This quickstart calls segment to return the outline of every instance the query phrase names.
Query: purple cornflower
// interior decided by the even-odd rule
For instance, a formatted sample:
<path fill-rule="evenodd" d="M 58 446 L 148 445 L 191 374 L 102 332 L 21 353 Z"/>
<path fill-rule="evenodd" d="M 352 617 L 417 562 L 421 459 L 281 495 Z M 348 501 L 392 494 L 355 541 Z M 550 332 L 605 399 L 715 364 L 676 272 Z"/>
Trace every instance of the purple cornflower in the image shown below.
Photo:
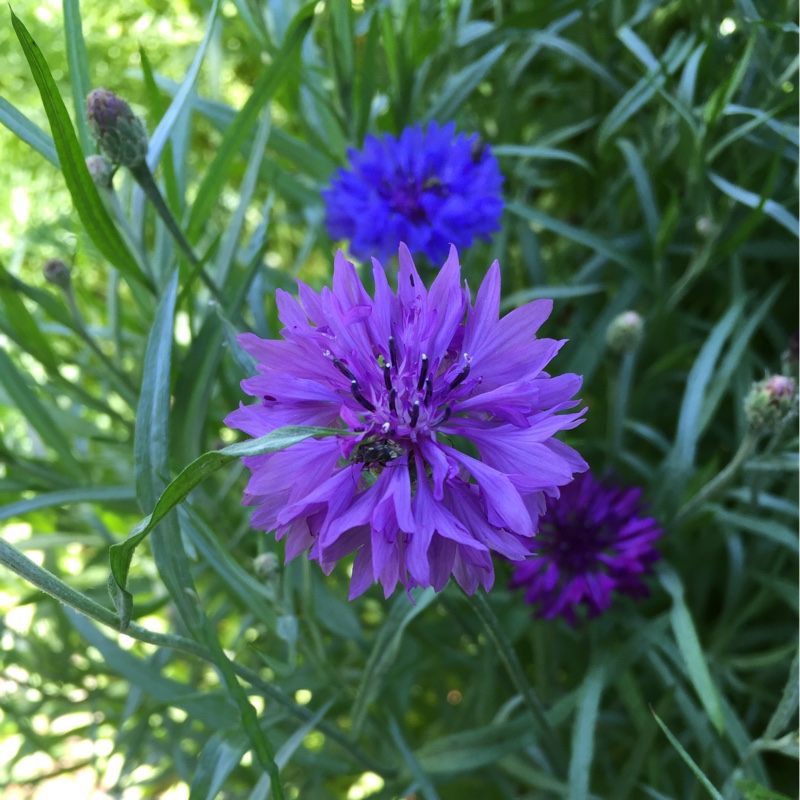
<path fill-rule="evenodd" d="M 527 544 L 534 554 L 517 565 L 511 583 L 511 588 L 526 587 L 525 600 L 536 607 L 536 615 L 550 619 L 560 614 L 572 625 L 577 621 L 576 610 L 580 605 L 586 606 L 590 617 L 598 616 L 612 604 L 612 592 L 618 591 L 637 598 L 649 594 L 642 578 L 660 556 L 653 544 L 664 532 L 655 518 L 645 516 L 639 488 L 626 488 L 604 484 L 587 472 L 561 490 L 561 495 L 549 497 L 536 537 Z"/>
<path fill-rule="evenodd" d="M 349 169 L 339 169 L 332 179 L 331 187 L 322 193 L 327 206 L 327 228 L 332 239 L 350 239 L 350 251 L 364 261 L 373 255 L 385 262 L 396 252 L 400 242 L 404 242 L 412 253 L 423 252 L 433 264 L 439 264 L 446 258 L 450 242 L 458 248 L 470 247 L 476 237 L 486 239 L 499 228 L 504 205 L 501 194 L 503 179 L 496 159 L 478 135 L 456 134 L 453 122 L 440 126 L 432 121 L 424 131 L 418 124 L 403 131 L 398 140 L 387 134 L 380 137 L 367 135 L 362 151 L 348 149 Z"/>
<path fill-rule="evenodd" d="M 552 378 L 543 370 L 564 342 L 534 336 L 551 311 L 552 301 L 538 300 L 499 318 L 500 270 L 496 261 L 489 270 L 473 302 L 460 281 L 460 266 L 455 248 L 427 291 L 404 244 L 400 246 L 397 293 L 391 291 L 383 267 L 373 259 L 374 298 L 367 294 L 353 265 L 339 252 L 335 260 L 333 286 L 318 293 L 299 282 L 299 299 L 279 290 L 276 294 L 284 341 L 268 341 L 246 333 L 238 341 L 257 361 L 260 374 L 242 382 L 245 391 L 260 401 L 232 412 L 225 423 L 257 437 L 287 425 L 340 427 L 344 435 L 303 442 L 277 453 L 244 459 L 252 474 L 243 503 L 256 506 L 251 522 L 254 528 L 276 531 L 277 539 L 285 539 L 287 561 L 307 550 L 328 574 L 339 559 L 356 550 L 350 593 L 351 600 L 379 580 L 387 597 L 397 585 L 444 588 L 451 573 L 467 592 L 491 588 L 494 578 L 491 550 L 518 561 L 529 552 L 518 537 L 533 537 L 546 498 L 587 466 L 578 453 L 552 436 L 580 424 L 582 413 L 556 414 L 579 403 L 572 399 L 582 380 L 572 373 Z M 471 442 L 471 455 L 456 448 L 457 438 Z"/>

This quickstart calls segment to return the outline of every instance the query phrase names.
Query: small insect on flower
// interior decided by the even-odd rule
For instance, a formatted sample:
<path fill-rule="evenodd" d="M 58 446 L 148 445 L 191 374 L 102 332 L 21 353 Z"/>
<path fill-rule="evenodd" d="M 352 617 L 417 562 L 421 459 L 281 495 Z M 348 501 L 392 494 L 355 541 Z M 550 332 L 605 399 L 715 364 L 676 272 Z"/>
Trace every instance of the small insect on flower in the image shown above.
<path fill-rule="evenodd" d="M 468 593 L 494 585 L 493 552 L 518 561 L 529 552 L 522 541 L 533 536 L 545 501 L 587 466 L 580 455 L 553 436 L 580 424 L 585 409 L 573 412 L 581 379 L 573 374 L 552 377 L 544 370 L 564 342 L 535 336 L 551 311 L 551 301 L 538 300 L 500 317 L 500 269 L 495 261 L 473 300 L 462 285 L 457 251 L 453 248 L 429 290 L 424 285 L 407 248 L 400 246 L 397 291 L 392 290 L 382 266 L 373 260 L 374 297 L 367 293 L 353 265 L 339 252 L 334 263 L 333 287 L 317 293 L 300 282 L 298 299 L 278 290 L 276 298 L 283 327 L 283 341 L 266 341 L 247 333 L 238 340 L 256 360 L 259 374 L 242 382 L 244 390 L 259 401 L 231 413 L 225 423 L 257 437 L 291 424 L 341 429 L 342 436 L 306 440 L 282 451 L 244 459 L 252 474 L 243 502 L 256 507 L 251 519 L 253 527 L 276 532 L 288 560 L 306 551 L 328 574 L 339 560 L 355 551 L 349 596 L 356 597 L 379 580 L 387 597 L 396 586 L 444 588 L 451 575 Z M 472 443 L 468 454 L 455 446 L 465 440 Z"/>
<path fill-rule="evenodd" d="M 369 440 L 365 440 L 358 444 L 350 458 L 353 463 L 361 463 L 367 466 L 376 465 L 385 466 L 391 461 L 399 458 L 407 452 L 402 445 L 389 439 L 374 438 Z"/>

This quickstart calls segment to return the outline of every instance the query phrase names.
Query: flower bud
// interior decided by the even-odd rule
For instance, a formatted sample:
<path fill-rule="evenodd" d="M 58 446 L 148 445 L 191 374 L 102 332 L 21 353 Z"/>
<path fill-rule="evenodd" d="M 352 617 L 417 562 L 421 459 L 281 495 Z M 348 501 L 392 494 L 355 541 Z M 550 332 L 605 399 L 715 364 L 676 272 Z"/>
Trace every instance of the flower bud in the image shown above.
<path fill-rule="evenodd" d="M 253 566 L 255 571 L 259 578 L 266 581 L 272 578 L 278 570 L 279 566 L 279 560 L 277 554 L 270 552 L 264 552 L 256 557 L 253 561 Z"/>
<path fill-rule="evenodd" d="M 707 238 L 714 232 L 715 224 L 711 218 L 704 216 L 698 218 L 695 223 L 695 229 L 699 236 L 703 238 Z"/>
<path fill-rule="evenodd" d="M 109 191 L 113 190 L 113 184 L 114 166 L 105 156 L 99 155 L 92 155 L 86 158 L 86 165 L 93 181 L 98 189 Z"/>
<path fill-rule="evenodd" d="M 753 384 L 745 399 L 744 407 L 748 422 L 753 430 L 760 431 L 768 431 L 777 427 L 794 413 L 797 407 L 797 394 L 795 381 L 788 377 L 781 375 L 775 375 Z"/>
<path fill-rule="evenodd" d="M 633 350 L 642 338 L 644 323 L 640 315 L 634 311 L 626 311 L 614 318 L 608 327 L 606 334 L 606 339 L 609 347 L 613 352 L 622 354 Z"/>
<path fill-rule="evenodd" d="M 102 88 L 93 90 L 87 97 L 87 117 L 93 133 L 103 154 L 107 156 L 113 165 L 120 165 L 133 169 L 145 163 L 148 147 L 148 136 L 143 121 L 135 115 L 128 104 L 111 91 Z"/>
<path fill-rule="evenodd" d="M 42 270 L 44 278 L 49 282 L 65 290 L 70 288 L 71 280 L 71 270 L 61 259 L 50 259 L 44 265 Z"/>

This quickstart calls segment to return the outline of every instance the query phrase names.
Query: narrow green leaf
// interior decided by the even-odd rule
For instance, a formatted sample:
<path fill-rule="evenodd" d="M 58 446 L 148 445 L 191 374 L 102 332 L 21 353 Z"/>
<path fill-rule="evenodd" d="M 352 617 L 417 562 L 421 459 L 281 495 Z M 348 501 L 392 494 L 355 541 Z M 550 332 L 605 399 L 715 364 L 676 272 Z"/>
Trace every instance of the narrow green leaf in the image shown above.
<path fill-rule="evenodd" d="M 600 660 L 591 666 L 585 679 L 581 691 L 581 698 L 573 729 L 571 755 L 568 778 L 570 788 L 569 793 L 570 800 L 584 800 L 589 797 L 589 786 L 594 747 L 595 731 L 601 695 L 606 681 L 606 665 Z"/>
<path fill-rule="evenodd" d="M 564 161 L 576 164 L 593 173 L 594 169 L 587 160 L 568 151 L 551 147 L 520 145 L 494 145 L 491 152 L 499 158 L 508 157 L 514 157 L 529 158 L 537 160 L 553 160 Z"/>
<path fill-rule="evenodd" d="M 249 740 L 238 727 L 222 730 L 217 730 L 206 743 L 198 759 L 191 786 L 189 800 L 216 800 L 231 773 L 240 763 L 242 758 L 249 748 Z"/>
<path fill-rule="evenodd" d="M 735 61 L 736 65 L 728 80 L 717 87 L 706 104 L 703 111 L 704 118 L 707 124 L 713 125 L 726 107 L 741 84 L 746 74 L 753 56 L 757 36 L 751 36 L 748 42 L 744 53 Z"/>
<path fill-rule="evenodd" d="M 363 674 L 353 706 L 351 729 L 354 736 L 358 736 L 371 704 L 380 692 L 386 674 L 392 666 L 398 654 L 403 634 L 409 623 L 429 605 L 435 597 L 435 593 L 431 587 L 415 595 L 415 605 L 410 605 L 406 596 L 401 596 L 395 601 L 389 614 L 377 635 Z"/>
<path fill-rule="evenodd" d="M 132 487 L 120 486 L 108 486 L 104 487 L 84 487 L 44 493 L 39 494 L 32 498 L 18 501 L 0 507 L 0 520 L 16 517 L 45 508 L 68 505 L 76 503 L 93 503 L 128 502 L 136 499 L 135 492 Z"/>
<path fill-rule="evenodd" d="M 800 227 L 797 216 L 788 211 L 785 207 L 773 200 L 762 197 L 757 194 L 732 183 L 716 173 L 709 173 L 708 178 L 715 186 L 732 199 L 752 209 L 759 209 L 796 237 L 800 236 Z"/>
<path fill-rule="evenodd" d="M 4 349 L 0 348 L 0 383 L 5 392 L 39 435 L 45 445 L 53 448 L 62 461 L 58 466 L 80 475 L 84 474 L 83 466 L 78 462 L 72 453 L 70 444 L 60 427 L 55 422 L 51 414 L 40 401 L 37 395 Z"/>
<path fill-rule="evenodd" d="M 216 279 L 219 286 L 226 286 L 228 275 L 235 261 L 239 239 L 245 223 L 245 217 L 256 187 L 263 158 L 272 127 L 270 109 L 266 107 L 258 126 L 254 145 L 251 151 L 244 177 L 240 188 L 238 206 L 227 226 L 221 241 L 216 263 Z"/>
<path fill-rule="evenodd" d="M 85 159 L 66 108 L 44 57 L 25 27 L 12 11 L 12 23 L 36 82 L 47 114 L 65 181 L 83 226 L 102 254 L 127 278 L 149 286 L 148 281 L 133 258 L 113 223 L 85 165 Z"/>
<path fill-rule="evenodd" d="M 658 573 L 662 585 L 672 598 L 673 602 L 670 618 L 673 631 L 690 679 L 710 720 L 718 732 L 724 732 L 725 726 L 719 695 L 713 680 L 690 613 L 685 603 L 683 587 L 677 574 L 667 566 L 662 564 Z"/>
<path fill-rule="evenodd" d="M 61 168 L 55 145 L 51 137 L 26 117 L 4 98 L 0 96 L 0 123 L 58 168 Z"/>
<path fill-rule="evenodd" d="M 231 164 L 256 123 L 262 110 L 282 84 L 291 70 L 291 65 L 312 23 L 316 2 L 309 2 L 297 12 L 285 37 L 281 48 L 268 68 L 263 71 L 257 81 L 249 98 L 226 131 L 213 162 L 209 167 L 198 190 L 196 199 L 191 211 L 188 226 L 188 235 L 190 240 L 197 236 L 206 223 L 228 177 Z"/>
<path fill-rule="evenodd" d="M 711 382 L 720 353 L 728 338 L 735 329 L 744 310 L 745 298 L 741 298 L 733 304 L 710 332 L 688 375 L 680 410 L 677 432 L 669 464 L 669 469 L 685 478 L 693 466 L 696 448 L 701 429 L 699 424 L 706 392 Z"/>
<path fill-rule="evenodd" d="M 640 154 L 628 139 L 619 139 L 616 144 L 622 152 L 635 187 L 639 202 L 651 242 L 655 243 L 658 231 L 660 217 L 649 176 Z"/>
<path fill-rule="evenodd" d="M 541 211 L 533 209 L 516 201 L 507 204 L 507 210 L 532 224 L 540 226 L 568 239 L 584 246 L 635 273 L 640 269 L 637 262 L 630 256 L 622 251 L 614 245 L 598 236 L 559 220 Z"/>
<path fill-rule="evenodd" d="M 422 770 L 429 775 L 458 774 L 471 771 L 500 760 L 506 756 L 534 743 L 535 734 L 530 724 L 530 720 L 527 716 L 512 722 L 491 725 L 446 736 L 425 744 L 414 753 Z"/>
<path fill-rule="evenodd" d="M 653 715 L 657 723 L 682 759 L 698 779 L 700 783 L 714 800 L 724 800 L 723 796 L 719 793 L 710 781 L 691 757 L 657 714 L 653 710 Z"/>
<path fill-rule="evenodd" d="M 765 740 L 775 739 L 787 730 L 798 709 L 798 698 L 800 694 L 798 681 L 799 671 L 798 653 L 796 651 L 790 669 L 789 676 L 778 705 L 772 715 L 761 738 Z"/>
<path fill-rule="evenodd" d="M 84 154 L 91 154 L 94 150 L 89 132 L 85 111 L 85 100 L 92 87 L 90 82 L 88 56 L 82 29 L 82 24 L 80 8 L 80 0 L 63 0 L 64 30 L 67 57 L 80 145 Z"/>
<path fill-rule="evenodd" d="M 0 299 L 5 310 L 8 324 L 13 331 L 15 340 L 20 347 L 35 357 L 49 371 L 56 371 L 60 363 L 50 346 L 49 340 L 42 332 L 38 324 L 28 310 L 19 293 L 13 289 L 0 292 Z M 8 285 L 10 281 L 4 267 L 0 264 L 0 285 Z"/>
<path fill-rule="evenodd" d="M 229 699 L 219 690 L 199 692 L 195 686 L 164 677 L 151 663 L 136 657 L 101 632 L 86 618 L 67 608 L 66 613 L 72 624 L 90 646 L 96 647 L 108 667 L 161 703 L 183 709 L 213 730 L 226 725 L 232 727 L 238 723 L 237 714 Z"/>
<path fill-rule="evenodd" d="M 395 745 L 400 753 L 420 792 L 425 800 L 439 800 L 439 796 L 432 782 L 422 769 L 414 754 L 407 745 L 400 728 L 394 716 L 389 717 L 389 731 Z"/>
<path fill-rule="evenodd" d="M 260 455 L 279 451 L 312 437 L 320 436 L 343 435 L 341 430 L 323 428 L 288 426 L 256 439 L 231 445 L 220 450 L 206 452 L 190 464 L 166 487 L 156 503 L 151 514 L 144 518 L 132 531 L 126 541 L 110 547 L 110 560 L 113 579 L 121 590 L 125 589 L 133 553 L 138 545 L 173 508 L 182 502 L 197 485 L 225 464 L 242 457 Z M 142 466 L 152 460 L 143 452 L 141 459 Z M 150 496 L 150 490 L 144 486 L 140 498 Z M 164 435 L 163 427 L 157 418 L 152 421 Z"/>
<path fill-rule="evenodd" d="M 501 303 L 501 310 L 506 310 L 517 307 L 537 299 L 567 299 L 587 296 L 605 291 L 606 285 L 599 283 L 572 286 L 546 286 L 522 290 L 514 293 L 504 298 Z"/>
<path fill-rule="evenodd" d="M 495 47 L 460 71 L 448 77 L 441 91 L 433 103 L 423 116 L 423 121 L 436 120 L 443 123 L 452 119 L 469 96 L 497 62 L 506 50 L 507 42 Z"/>

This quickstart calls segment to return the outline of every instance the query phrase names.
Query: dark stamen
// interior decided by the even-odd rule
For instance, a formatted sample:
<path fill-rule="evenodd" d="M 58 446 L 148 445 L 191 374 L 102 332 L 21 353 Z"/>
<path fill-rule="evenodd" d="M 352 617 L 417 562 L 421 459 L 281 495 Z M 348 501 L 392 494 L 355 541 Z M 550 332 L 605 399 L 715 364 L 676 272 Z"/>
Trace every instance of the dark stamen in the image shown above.
<path fill-rule="evenodd" d="M 397 391 L 393 386 L 390 390 L 389 399 L 389 407 L 390 411 L 393 415 L 397 415 L 396 407 Z"/>
<path fill-rule="evenodd" d="M 384 382 L 387 390 L 391 391 L 392 387 L 391 378 L 391 369 L 389 365 L 384 365 L 383 372 Z"/>
<path fill-rule="evenodd" d="M 355 400 L 366 409 L 372 412 L 376 411 L 376 407 L 362 395 L 359 389 L 357 381 L 354 378 L 351 382 L 351 392 Z"/>
<path fill-rule="evenodd" d="M 464 381 L 468 377 L 470 370 L 470 366 L 471 365 L 467 364 L 464 369 L 450 384 L 450 390 L 454 389 Z"/>
<path fill-rule="evenodd" d="M 422 388 L 425 382 L 428 370 L 428 359 L 426 354 L 422 354 L 421 358 L 421 362 L 420 375 L 417 386 L 417 391 L 421 391 Z"/>
<path fill-rule="evenodd" d="M 334 366 L 346 377 L 351 381 L 355 380 L 355 376 L 353 374 L 342 361 L 334 357 L 333 362 Z"/>
<path fill-rule="evenodd" d="M 445 423 L 450 417 L 453 410 L 449 407 L 446 407 L 443 415 L 440 419 L 433 423 L 432 427 L 436 427 L 441 425 Z"/>
<path fill-rule="evenodd" d="M 432 396 L 433 390 L 432 379 L 428 378 L 426 382 L 426 390 L 424 398 L 424 402 L 426 406 L 429 405 Z"/>
<path fill-rule="evenodd" d="M 268 401 L 275 402 L 276 398 L 270 395 L 264 395 L 263 397 L 263 401 L 268 402 Z"/>
<path fill-rule="evenodd" d="M 418 420 L 420 411 L 419 402 L 416 400 L 412 407 L 410 414 L 410 427 L 413 428 L 415 427 Z"/>
<path fill-rule="evenodd" d="M 389 340 L 389 346 L 391 365 L 397 370 L 397 354 L 394 337 L 390 336 L 388 342 Z"/>
<path fill-rule="evenodd" d="M 414 279 L 413 274 L 410 274 L 409 276 L 410 282 L 412 287 L 415 286 L 415 282 Z"/>

